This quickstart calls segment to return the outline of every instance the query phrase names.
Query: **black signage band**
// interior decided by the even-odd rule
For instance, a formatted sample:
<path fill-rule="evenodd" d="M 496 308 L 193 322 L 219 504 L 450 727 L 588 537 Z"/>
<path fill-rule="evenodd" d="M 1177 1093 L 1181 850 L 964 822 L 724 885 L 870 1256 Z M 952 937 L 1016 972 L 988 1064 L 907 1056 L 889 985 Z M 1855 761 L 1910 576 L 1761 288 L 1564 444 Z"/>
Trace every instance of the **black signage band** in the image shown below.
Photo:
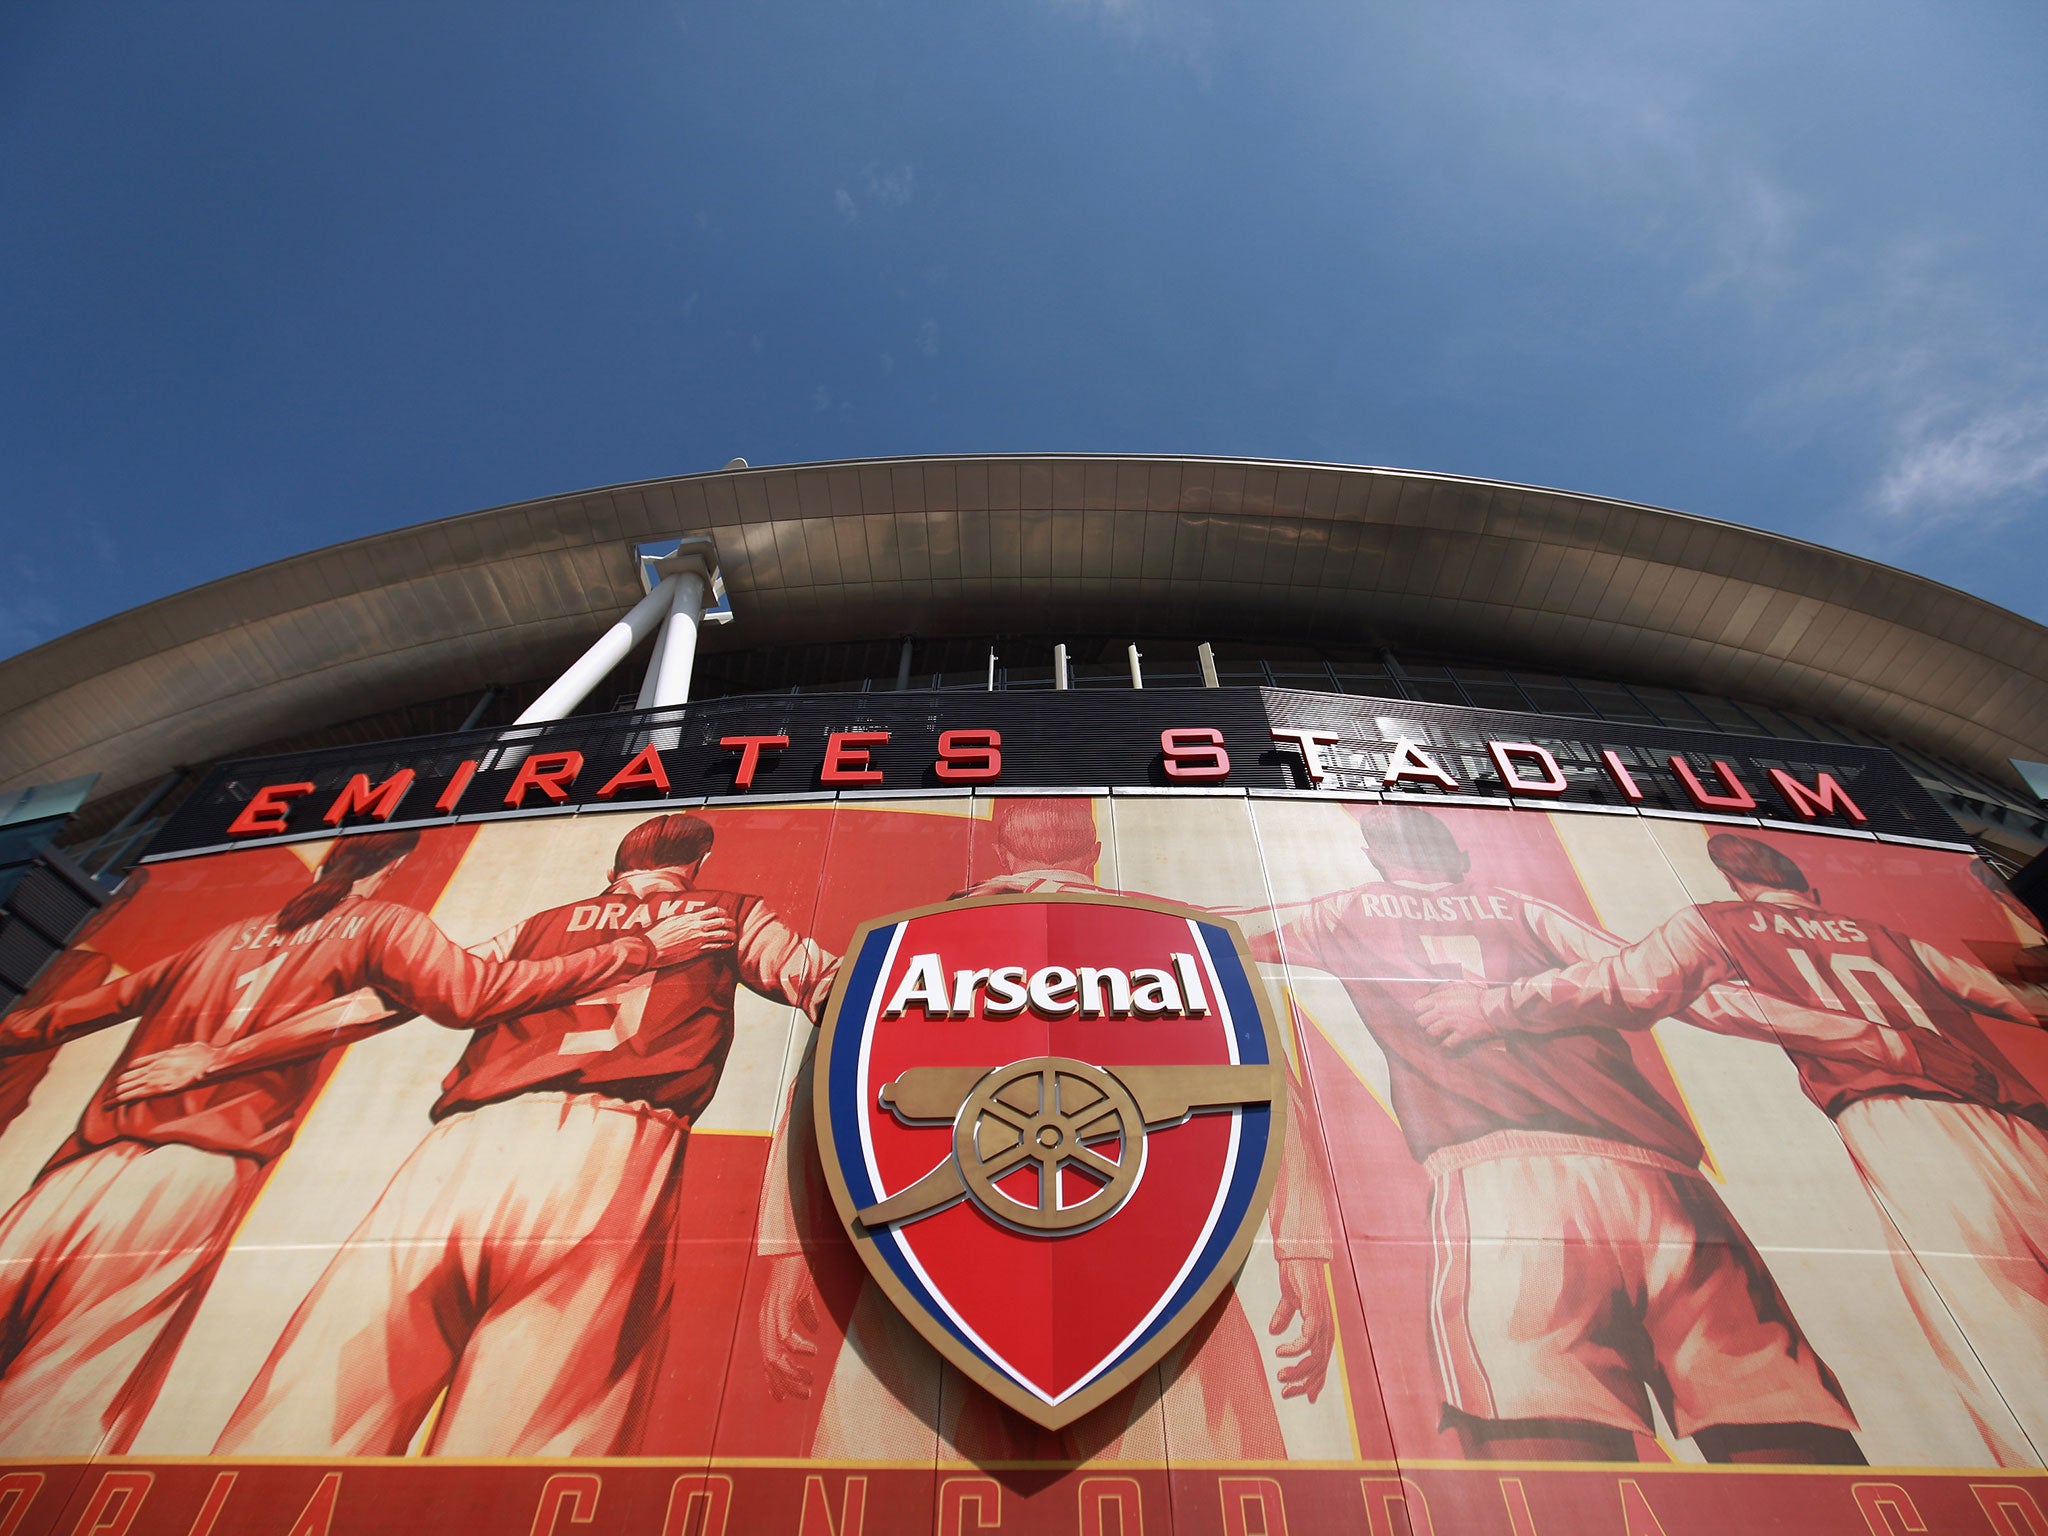
<path fill-rule="evenodd" d="M 757 697 L 220 764 L 158 835 L 150 859 L 368 828 L 658 804 L 1027 789 L 1292 792 L 1568 808 L 1770 822 L 1967 847 L 1961 833 L 1897 758 L 1881 749 L 1625 725 L 1353 696 L 1245 688 Z"/>

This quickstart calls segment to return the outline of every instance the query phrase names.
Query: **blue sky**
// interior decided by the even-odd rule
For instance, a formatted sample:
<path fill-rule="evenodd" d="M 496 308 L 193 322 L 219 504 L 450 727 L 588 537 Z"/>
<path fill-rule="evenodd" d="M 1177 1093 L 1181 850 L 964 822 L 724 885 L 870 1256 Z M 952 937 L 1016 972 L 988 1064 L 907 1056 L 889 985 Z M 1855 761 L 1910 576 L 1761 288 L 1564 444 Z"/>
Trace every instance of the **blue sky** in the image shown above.
<path fill-rule="evenodd" d="M 2048 7 L 2037 2 L 1304 4 L 1173 0 L 935 0 L 928 4 L 131 4 L 12 0 L 0 26 L 0 654 L 253 563 L 389 527 L 557 491 L 720 466 L 902 453 L 1030 450 L 1222 453 L 1397 465 L 1567 486 L 1774 528 L 1892 561 L 2048 619 Z"/>

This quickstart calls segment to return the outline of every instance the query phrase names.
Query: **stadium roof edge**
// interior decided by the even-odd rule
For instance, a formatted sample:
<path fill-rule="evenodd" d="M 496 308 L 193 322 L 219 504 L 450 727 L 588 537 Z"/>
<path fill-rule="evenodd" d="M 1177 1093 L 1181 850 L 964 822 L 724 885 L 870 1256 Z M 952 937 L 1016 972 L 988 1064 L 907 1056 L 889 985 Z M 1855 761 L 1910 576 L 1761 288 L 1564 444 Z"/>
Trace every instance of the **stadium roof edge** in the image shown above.
<path fill-rule="evenodd" d="M 0 663 L 0 788 L 95 770 L 112 792 L 185 760 L 216 757 L 326 722 L 556 667 L 638 595 L 631 544 L 693 530 L 717 535 L 738 620 L 718 648 L 900 633 L 1094 632 L 1360 643 L 1365 637 L 1779 702 L 1913 742 L 2005 779 L 2008 756 L 2048 757 L 2048 628 L 1936 581 L 1785 535 L 1626 500 L 1446 473 L 1214 455 L 958 454 L 750 466 L 591 488 L 428 521 L 283 558 L 116 614 Z"/>

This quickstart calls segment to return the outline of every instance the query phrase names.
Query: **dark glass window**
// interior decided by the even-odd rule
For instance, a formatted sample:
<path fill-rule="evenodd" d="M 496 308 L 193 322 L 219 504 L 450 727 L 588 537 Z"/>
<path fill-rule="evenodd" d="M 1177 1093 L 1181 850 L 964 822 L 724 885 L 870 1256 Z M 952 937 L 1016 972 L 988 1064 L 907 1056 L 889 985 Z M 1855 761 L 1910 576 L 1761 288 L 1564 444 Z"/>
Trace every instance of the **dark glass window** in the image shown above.
<path fill-rule="evenodd" d="M 1531 703 L 1539 712 L 1581 718 L 1597 718 L 1596 713 L 1570 684 L 1559 682 L 1539 682 L 1525 679 L 1521 685 L 1523 692 L 1529 696 Z"/>
<path fill-rule="evenodd" d="M 1812 734 L 1792 718 L 1761 706 L 1752 704 L 1745 707 L 1748 713 L 1754 717 L 1768 734 L 1796 740 L 1812 739 Z"/>
<path fill-rule="evenodd" d="M 1628 690 L 1618 685 L 1576 679 L 1578 689 L 1601 718 L 1611 721 L 1626 723 L 1658 723 L 1652 714 L 1634 699 Z"/>
<path fill-rule="evenodd" d="M 1637 698 L 1667 725 L 1695 728 L 1712 725 L 1710 721 L 1680 693 L 1674 690 L 1658 688 L 1637 687 L 1632 690 Z"/>

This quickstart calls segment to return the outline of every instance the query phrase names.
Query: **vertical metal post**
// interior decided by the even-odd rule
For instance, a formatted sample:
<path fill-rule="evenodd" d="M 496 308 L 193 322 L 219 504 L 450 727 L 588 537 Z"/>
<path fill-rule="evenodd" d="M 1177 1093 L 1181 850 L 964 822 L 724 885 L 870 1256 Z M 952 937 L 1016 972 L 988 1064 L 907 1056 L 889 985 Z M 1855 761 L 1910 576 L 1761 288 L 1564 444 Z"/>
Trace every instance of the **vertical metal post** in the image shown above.
<path fill-rule="evenodd" d="M 1204 688 L 1216 688 L 1220 686 L 1213 648 L 1209 642 L 1202 642 L 1198 647 L 1198 661 Z"/>
<path fill-rule="evenodd" d="M 913 637 L 906 636 L 902 639 L 896 682 L 897 691 L 907 691 L 910 687 L 913 658 Z"/>
<path fill-rule="evenodd" d="M 1055 645 L 1053 655 L 1054 684 L 1055 690 L 1068 690 L 1071 686 L 1067 644 L 1062 642 Z"/>
<path fill-rule="evenodd" d="M 995 691 L 996 681 L 997 655 L 996 650 L 991 646 L 988 660 L 987 691 Z"/>
<path fill-rule="evenodd" d="M 1128 662 L 1132 689 L 1142 689 L 1141 654 L 1133 642 L 1127 647 Z"/>
<path fill-rule="evenodd" d="M 488 686 L 466 717 L 459 730 L 466 732 L 476 727 L 489 707 L 499 695 L 500 690 L 498 684 Z"/>

